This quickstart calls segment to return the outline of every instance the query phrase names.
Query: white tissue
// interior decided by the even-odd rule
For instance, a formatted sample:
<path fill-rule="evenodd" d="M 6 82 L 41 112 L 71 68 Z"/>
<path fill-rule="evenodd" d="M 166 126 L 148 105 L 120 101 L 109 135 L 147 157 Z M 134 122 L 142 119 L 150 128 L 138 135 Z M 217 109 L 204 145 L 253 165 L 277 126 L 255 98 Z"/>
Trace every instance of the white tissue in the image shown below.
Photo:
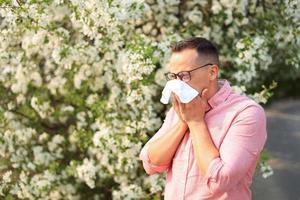
<path fill-rule="evenodd" d="M 168 104 L 172 92 L 174 92 L 179 98 L 182 103 L 188 103 L 194 99 L 199 93 L 198 91 L 193 88 L 183 81 L 175 79 L 167 82 L 162 92 L 162 95 L 160 101 L 164 104 Z"/>

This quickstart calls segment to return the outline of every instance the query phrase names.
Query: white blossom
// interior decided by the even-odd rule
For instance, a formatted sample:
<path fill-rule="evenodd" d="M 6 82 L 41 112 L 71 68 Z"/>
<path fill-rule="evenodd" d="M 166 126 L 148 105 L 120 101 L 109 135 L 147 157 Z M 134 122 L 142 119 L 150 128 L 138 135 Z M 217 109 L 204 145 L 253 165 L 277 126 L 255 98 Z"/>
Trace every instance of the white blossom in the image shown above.
<path fill-rule="evenodd" d="M 0 110 L 0 120 L 2 132 L 0 136 L 0 155 L 6 168 L 12 171 L 3 171 L 0 187 L 0 198 L 10 195 L 15 199 L 81 199 L 85 194 L 81 194 L 83 183 L 91 189 L 89 198 L 100 199 L 108 198 L 99 189 L 105 179 L 114 181 L 111 193 L 114 199 L 141 199 L 148 195 L 144 191 L 150 191 L 149 199 L 153 199 L 155 193 L 164 191 L 164 176 L 160 174 L 151 177 L 137 172 L 142 166 L 138 157 L 143 141 L 149 140 L 148 135 L 156 132 L 163 122 L 159 115 L 167 109 L 159 101 L 155 102 L 166 82 L 164 75 L 168 70 L 167 64 L 171 53 L 171 43 L 193 36 L 205 37 L 216 43 L 220 52 L 220 71 L 237 83 L 233 88 L 236 92 L 247 95 L 259 103 L 266 103 L 272 94 L 273 85 L 261 88 L 261 82 L 256 82 L 278 66 L 285 67 L 287 72 L 298 72 L 300 60 L 299 45 L 299 0 L 277 2 L 273 5 L 266 1 L 266 8 L 254 1 L 240 0 L 186 1 L 183 6 L 179 0 L 114 0 L 110 1 L 80 0 L 63 1 L 56 0 L 48 2 L 22 1 L 22 9 L 16 1 L 5 1 L 0 12 L 0 81 L 3 106 Z M 260 170 L 264 171 L 263 178 L 273 173 L 267 165 L 259 164 Z M 221 65 L 229 64 L 230 73 Z M 277 5 L 281 10 L 268 9 Z M 256 90 L 249 94 L 250 87 Z M 299 73 L 291 73 L 297 78 Z M 273 20 L 265 21 L 266 17 Z"/>
<path fill-rule="evenodd" d="M 6 172 L 2 175 L 2 182 L 7 183 L 11 182 L 11 179 L 12 171 L 10 170 Z"/>
<path fill-rule="evenodd" d="M 86 183 L 90 188 L 94 188 L 95 187 L 95 183 L 97 167 L 95 166 L 94 165 L 93 161 L 86 158 L 83 160 L 83 164 L 77 167 L 76 170 L 78 178 Z"/>

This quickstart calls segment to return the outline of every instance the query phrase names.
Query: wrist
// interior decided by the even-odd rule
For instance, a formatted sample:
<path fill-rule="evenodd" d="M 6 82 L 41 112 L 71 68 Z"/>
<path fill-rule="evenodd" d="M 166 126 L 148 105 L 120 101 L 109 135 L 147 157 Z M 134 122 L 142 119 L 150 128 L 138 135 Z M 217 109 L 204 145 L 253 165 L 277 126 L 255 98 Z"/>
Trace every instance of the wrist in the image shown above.
<path fill-rule="evenodd" d="M 202 126 L 206 124 L 204 119 L 198 119 L 200 120 L 195 120 L 187 122 L 188 126 L 191 127 L 198 126 Z"/>
<path fill-rule="evenodd" d="M 179 129 L 183 131 L 185 131 L 188 127 L 188 125 L 185 121 L 179 120 L 177 124 Z"/>

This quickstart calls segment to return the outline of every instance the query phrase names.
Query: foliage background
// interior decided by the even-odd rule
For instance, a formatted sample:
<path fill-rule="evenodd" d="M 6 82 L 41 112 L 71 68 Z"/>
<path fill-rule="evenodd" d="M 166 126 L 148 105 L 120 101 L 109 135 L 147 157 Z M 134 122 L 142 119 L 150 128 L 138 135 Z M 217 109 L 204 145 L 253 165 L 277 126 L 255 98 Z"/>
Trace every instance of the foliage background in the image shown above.
<path fill-rule="evenodd" d="M 293 84 L 299 80 L 300 42 L 299 32 L 300 28 L 299 1 L 295 0 L 276 1 L 236 0 L 192 0 L 188 1 L 170 0 L 41 0 L 17 1 L 1 0 L 0 17 L 0 176 L 0 195 L 6 199 L 137 199 L 141 198 L 160 199 L 163 191 L 165 174 L 146 175 L 137 157 L 143 145 L 159 128 L 165 115 L 167 108 L 159 103 L 160 93 L 165 81 L 163 76 L 166 62 L 170 54 L 170 45 L 174 42 L 192 36 L 201 36 L 211 40 L 219 47 L 221 56 L 220 78 L 227 78 L 238 92 L 248 95 L 259 103 L 265 104 L 274 93 L 283 96 L 293 89 Z M 266 163 L 267 157 L 263 154 L 259 170 L 265 178 L 273 172 Z M 281 88 L 277 92 L 276 85 Z"/>

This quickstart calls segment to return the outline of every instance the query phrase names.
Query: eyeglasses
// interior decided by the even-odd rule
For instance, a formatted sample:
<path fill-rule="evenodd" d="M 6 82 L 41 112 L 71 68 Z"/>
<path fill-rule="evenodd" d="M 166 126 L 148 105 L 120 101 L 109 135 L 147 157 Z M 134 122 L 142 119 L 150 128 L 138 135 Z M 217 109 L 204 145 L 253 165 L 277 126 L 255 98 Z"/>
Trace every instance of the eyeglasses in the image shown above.
<path fill-rule="evenodd" d="M 211 63 L 207 63 L 209 64 L 206 64 L 202 66 L 196 68 L 188 71 L 183 71 L 176 74 L 177 73 L 171 73 L 169 72 L 164 74 L 167 80 L 171 80 L 176 79 L 177 75 L 179 78 L 179 79 L 185 82 L 187 82 L 191 80 L 191 76 L 190 72 L 191 72 L 198 69 L 209 65 L 214 65 Z"/>

